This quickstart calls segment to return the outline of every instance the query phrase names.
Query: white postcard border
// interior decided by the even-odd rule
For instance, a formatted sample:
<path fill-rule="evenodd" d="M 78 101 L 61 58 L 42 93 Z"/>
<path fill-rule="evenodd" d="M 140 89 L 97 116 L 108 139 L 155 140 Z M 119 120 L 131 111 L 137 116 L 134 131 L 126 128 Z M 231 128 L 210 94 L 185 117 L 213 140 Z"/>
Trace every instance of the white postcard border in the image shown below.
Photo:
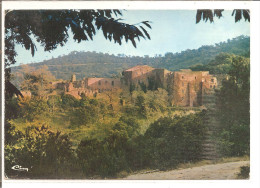
<path fill-rule="evenodd" d="M 177 10 L 212 9 L 251 9 L 250 35 L 251 61 L 251 87 L 250 91 L 251 111 L 251 125 L 250 136 L 251 140 L 250 148 L 251 152 L 250 161 L 251 167 L 250 180 L 190 180 L 186 181 L 182 180 L 161 180 L 157 181 L 153 180 L 140 181 L 118 180 L 5 180 L 3 168 L 2 166 L 2 174 L 3 186 L 9 188 L 16 187 L 27 188 L 32 187 L 61 186 L 66 188 L 73 187 L 101 187 L 106 186 L 118 188 L 123 186 L 126 188 L 136 186 L 146 186 L 151 188 L 160 186 L 161 187 L 196 187 L 205 188 L 209 186 L 212 187 L 220 187 L 233 186 L 237 188 L 252 187 L 260 187 L 259 173 L 260 167 L 259 161 L 260 159 L 259 133 L 260 119 L 259 111 L 260 101 L 259 97 L 260 85 L 259 75 L 260 67 L 260 59 L 259 57 L 260 49 L 259 45 L 260 41 L 259 35 L 260 31 L 260 12 L 260 4 L 257 2 L 235 2 L 231 1 L 211 2 L 182 2 L 160 1 L 156 2 L 140 1 L 136 2 L 130 1 L 119 2 L 111 1 L 91 1 L 93 2 L 85 1 L 62 1 L 37 1 L 4 1 L 2 4 L 2 25 L 4 26 L 4 10 L 21 9 L 86 9 L 127 9 L 144 10 L 148 9 L 163 10 Z M 2 106 L 3 114 L 4 112 L 4 68 L 2 68 Z M 4 53 L 4 28 L 2 29 L 2 48 Z M 2 125 L 2 146 L 4 146 L 3 138 L 4 134 L 4 130 Z M 2 147 L 2 163 L 4 166 L 4 151 Z M 2 115 L 2 122 L 4 122 L 4 114 Z M 4 55 L 2 57 L 2 62 L 4 62 Z"/>

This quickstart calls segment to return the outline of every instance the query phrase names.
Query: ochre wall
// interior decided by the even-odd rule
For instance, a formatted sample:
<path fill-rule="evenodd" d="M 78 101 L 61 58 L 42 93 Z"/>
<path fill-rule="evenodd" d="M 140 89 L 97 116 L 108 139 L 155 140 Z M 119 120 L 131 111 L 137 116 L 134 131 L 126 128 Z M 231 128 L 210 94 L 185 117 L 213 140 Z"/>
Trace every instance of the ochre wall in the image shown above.
<path fill-rule="evenodd" d="M 148 83 L 148 78 L 154 75 L 154 71 L 153 73 L 154 68 L 150 67 L 146 65 L 142 65 L 144 66 L 136 66 L 130 69 L 123 71 L 124 80 L 126 84 L 126 85 L 135 84 L 141 83 L 141 82 L 147 85 Z"/>
<path fill-rule="evenodd" d="M 98 90 L 111 90 L 117 88 L 121 88 L 121 83 L 120 79 L 108 78 L 87 78 L 86 80 L 87 84 L 87 88 L 89 89 Z"/>
<path fill-rule="evenodd" d="M 128 90 L 131 83 L 137 86 L 141 83 L 148 85 L 148 79 L 153 77 L 159 83 L 162 88 L 166 89 L 169 93 L 170 100 L 171 100 L 173 105 L 180 106 L 198 106 L 202 105 L 203 100 L 203 96 L 211 92 L 217 85 L 217 79 L 211 75 L 210 75 L 208 71 L 192 71 L 188 69 L 184 69 L 179 71 L 173 72 L 169 71 L 165 69 L 157 69 L 145 65 L 140 66 L 136 66 L 130 69 L 123 71 L 123 79 L 115 78 L 86 78 L 80 81 L 69 82 L 65 83 L 55 83 L 57 88 L 63 86 L 65 93 L 70 94 L 79 99 L 82 93 L 88 96 L 92 96 L 96 93 L 100 93 L 106 91 L 111 91 L 119 89 Z"/>
<path fill-rule="evenodd" d="M 198 106 L 202 105 L 202 101 L 203 95 L 207 93 L 210 90 L 216 87 L 217 86 L 217 82 L 216 78 L 211 75 L 206 71 L 201 71 L 181 70 L 183 71 L 174 72 L 173 81 L 173 104 L 179 106 Z"/>

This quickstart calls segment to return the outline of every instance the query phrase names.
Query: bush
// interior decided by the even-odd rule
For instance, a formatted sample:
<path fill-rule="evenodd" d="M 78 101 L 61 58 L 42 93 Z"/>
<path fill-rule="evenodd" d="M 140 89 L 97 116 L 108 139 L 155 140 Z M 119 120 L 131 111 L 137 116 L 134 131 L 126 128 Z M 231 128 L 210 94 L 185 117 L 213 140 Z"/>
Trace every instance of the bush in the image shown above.
<path fill-rule="evenodd" d="M 34 126 L 28 127 L 15 144 L 9 144 L 5 145 L 5 171 L 7 176 L 11 176 L 18 175 L 18 177 L 37 178 L 66 178 L 74 176 L 72 173 L 77 165 L 73 163 L 75 159 L 69 138 L 67 135 L 61 134 L 61 132 L 53 132 L 46 126 L 43 125 L 39 127 Z M 25 168 L 29 168 L 28 172 L 18 174 L 10 168 L 15 165 L 19 165 Z"/>
<path fill-rule="evenodd" d="M 250 174 L 250 166 L 244 166 L 240 167 L 240 172 L 237 176 L 238 179 L 248 179 Z"/>
<path fill-rule="evenodd" d="M 132 165 L 133 160 L 136 156 L 135 153 L 137 145 L 135 145 L 133 139 L 137 137 L 139 128 L 139 125 L 134 118 L 122 116 L 118 122 L 111 128 L 103 140 L 88 138 L 81 141 L 76 151 L 79 160 L 83 171 L 86 176 L 87 177 L 99 176 L 103 177 L 116 177 L 119 172 L 123 171 L 128 172 L 132 168 L 133 164 Z"/>
<path fill-rule="evenodd" d="M 30 99 L 28 98 L 20 98 L 19 102 L 18 100 L 19 110 L 19 116 L 29 121 L 34 121 L 32 120 L 36 119 L 41 116 L 47 116 L 49 111 L 49 107 L 47 103 L 47 100 L 39 98 L 40 97 L 34 97 Z"/>
<path fill-rule="evenodd" d="M 145 145 L 143 149 L 145 150 L 145 163 L 151 168 L 158 168 L 163 170 L 165 169 L 174 167 L 178 164 L 184 162 L 193 162 L 199 160 L 201 156 L 203 139 L 205 139 L 206 128 L 202 121 L 202 113 L 198 114 L 171 118 L 169 117 L 161 118 L 152 124 L 150 126 L 144 136 Z"/>
<path fill-rule="evenodd" d="M 125 134 L 120 134 L 118 131 L 105 138 L 102 142 L 96 139 L 86 139 L 80 142 L 77 151 L 77 156 L 83 171 L 86 177 L 101 176 L 102 178 L 107 177 L 116 177 L 117 173 L 123 170 L 128 170 L 128 163 L 126 159 L 127 153 L 126 155 L 127 145 L 127 138 Z"/>
<path fill-rule="evenodd" d="M 222 155 L 227 156 L 240 156 L 249 155 L 250 153 L 250 132 L 249 125 L 240 124 L 240 125 L 235 124 L 231 126 L 231 128 L 226 130 L 226 129 L 221 130 L 219 137 L 219 149 Z"/>
<path fill-rule="evenodd" d="M 178 164 L 184 162 L 191 162 L 199 160 L 202 149 L 202 143 L 205 136 L 206 129 L 202 122 L 203 114 L 200 113 L 183 117 L 169 118 L 171 117 L 162 118 L 150 125 L 145 135 L 134 134 L 134 130 L 138 130 L 138 124 L 131 119 L 133 118 L 122 117 L 113 127 L 108 134 L 103 140 L 91 139 L 89 138 L 82 140 L 78 147 L 77 152 L 78 159 L 86 176 L 91 177 L 98 175 L 102 177 L 116 177 L 116 175 L 123 171 L 127 172 L 135 170 L 139 170 L 145 168 L 158 168 L 162 170 L 175 167 Z"/>

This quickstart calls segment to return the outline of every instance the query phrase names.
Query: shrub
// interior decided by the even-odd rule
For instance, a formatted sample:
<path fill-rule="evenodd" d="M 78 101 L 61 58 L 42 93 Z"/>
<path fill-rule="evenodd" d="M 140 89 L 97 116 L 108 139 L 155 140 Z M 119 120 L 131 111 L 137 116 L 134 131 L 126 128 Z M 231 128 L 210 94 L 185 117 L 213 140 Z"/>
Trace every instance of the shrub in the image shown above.
<path fill-rule="evenodd" d="M 202 148 L 202 144 L 205 137 L 206 128 L 202 121 L 202 113 L 198 114 L 194 114 L 182 117 L 177 116 L 173 118 L 168 117 L 162 118 L 151 124 L 144 136 L 144 140 L 145 144 L 144 150 L 147 150 L 145 156 L 146 163 L 149 167 L 156 168 L 165 169 L 174 167 L 178 164 L 182 162 L 190 162 L 199 160 L 201 156 Z"/>
<path fill-rule="evenodd" d="M 70 177 L 72 176 L 71 172 L 75 169 L 76 165 L 72 163 L 75 159 L 71 146 L 72 146 L 68 136 L 63 134 L 59 131 L 55 132 L 52 131 L 47 127 L 43 125 L 39 127 L 34 126 L 28 127 L 15 144 L 9 144 L 5 145 L 5 171 L 8 176 L 12 176 L 17 173 L 10 169 L 15 165 L 19 165 L 25 168 L 29 168 L 28 173 L 22 173 L 18 174 L 18 177 L 24 176 L 32 178 L 55 178 Z"/>
<path fill-rule="evenodd" d="M 240 171 L 238 175 L 237 176 L 238 179 L 248 179 L 250 174 L 250 166 L 241 166 L 240 169 Z"/>
<path fill-rule="evenodd" d="M 96 139 L 86 139 L 80 142 L 77 151 L 77 156 L 83 171 L 86 177 L 101 176 L 102 178 L 107 177 L 116 177 L 116 174 L 123 170 L 128 169 L 128 163 L 126 159 L 127 141 L 126 135 L 116 132 L 105 138 L 102 142 Z"/>
<path fill-rule="evenodd" d="M 226 130 L 226 129 L 221 130 L 220 134 L 219 135 L 219 149 L 222 155 L 227 156 L 240 156 L 249 155 L 250 153 L 250 132 L 249 125 L 239 124 L 241 125 L 233 124 L 230 129 Z"/>
<path fill-rule="evenodd" d="M 36 119 L 41 116 L 47 116 L 49 111 L 49 107 L 47 103 L 47 100 L 37 97 L 34 97 L 30 99 L 28 98 L 20 98 L 19 102 L 18 100 L 19 110 L 19 116 L 29 121 L 34 121 L 32 120 Z"/>

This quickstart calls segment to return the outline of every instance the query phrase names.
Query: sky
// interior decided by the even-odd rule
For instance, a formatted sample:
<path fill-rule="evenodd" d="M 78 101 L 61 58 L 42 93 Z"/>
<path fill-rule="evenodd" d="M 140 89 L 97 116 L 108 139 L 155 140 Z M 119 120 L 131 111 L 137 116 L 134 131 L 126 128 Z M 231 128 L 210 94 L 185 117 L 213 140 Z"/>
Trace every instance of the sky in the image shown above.
<path fill-rule="evenodd" d="M 83 41 L 79 43 L 75 42 L 71 34 L 68 41 L 65 46 L 56 49 L 50 52 L 45 52 L 41 46 L 36 43 L 37 50 L 34 57 L 32 57 L 30 51 L 25 50 L 22 46 L 17 46 L 16 48 L 18 56 L 16 58 L 16 65 L 34 62 L 39 62 L 60 56 L 68 54 L 73 51 L 93 51 L 112 54 L 122 54 L 134 56 L 143 56 L 145 55 L 154 56 L 158 54 L 164 55 L 166 52 L 170 52 L 174 53 L 183 51 L 187 49 L 196 49 L 204 45 L 213 45 L 241 35 L 245 35 L 250 36 L 250 24 L 243 19 L 236 23 L 235 24 L 234 16 L 231 16 L 232 12 L 231 10 L 224 10 L 222 19 L 214 18 L 214 23 L 206 22 L 206 23 L 202 20 L 196 25 L 196 10 L 127 10 L 122 12 L 124 15 L 117 18 L 123 18 L 122 21 L 127 23 L 134 24 L 140 23 L 142 21 L 150 21 L 151 23 L 152 29 L 146 28 L 151 37 L 151 40 L 147 39 L 141 39 L 139 43 L 137 40 L 137 48 L 134 48 L 131 42 L 125 43 L 125 40 L 121 46 L 120 45 L 105 39 L 101 30 L 99 30 L 93 40 L 94 41 Z"/>

